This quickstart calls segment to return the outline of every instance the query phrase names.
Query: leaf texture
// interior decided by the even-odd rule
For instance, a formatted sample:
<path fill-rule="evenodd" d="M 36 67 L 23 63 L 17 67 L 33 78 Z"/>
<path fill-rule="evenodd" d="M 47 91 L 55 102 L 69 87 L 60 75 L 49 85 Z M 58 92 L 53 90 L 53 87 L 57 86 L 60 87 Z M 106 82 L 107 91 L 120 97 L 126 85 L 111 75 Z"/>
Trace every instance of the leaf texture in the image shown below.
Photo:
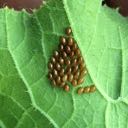
<path fill-rule="evenodd" d="M 45 5 L 31 15 L 26 13 L 25 11 L 19 12 L 6 8 L 0 10 L 0 89 L 0 127 L 5 128 L 67 128 L 124 128 L 128 127 L 127 122 L 128 116 L 128 102 L 127 93 L 128 89 L 127 84 L 127 40 L 128 42 L 127 33 L 127 19 L 122 17 L 114 10 L 101 6 L 101 0 L 83 0 L 79 1 L 73 0 L 48 0 Z M 48 71 L 47 64 L 54 50 L 56 50 L 58 46 L 60 36 L 64 35 L 64 30 L 67 26 L 71 26 L 75 39 L 76 39 L 84 57 L 89 74 L 86 76 L 85 81 L 82 86 L 90 85 L 94 83 L 97 87 L 97 91 L 91 94 L 77 95 L 75 88 L 71 88 L 71 92 L 67 93 L 60 89 L 56 88 L 52 88 L 47 76 Z"/>

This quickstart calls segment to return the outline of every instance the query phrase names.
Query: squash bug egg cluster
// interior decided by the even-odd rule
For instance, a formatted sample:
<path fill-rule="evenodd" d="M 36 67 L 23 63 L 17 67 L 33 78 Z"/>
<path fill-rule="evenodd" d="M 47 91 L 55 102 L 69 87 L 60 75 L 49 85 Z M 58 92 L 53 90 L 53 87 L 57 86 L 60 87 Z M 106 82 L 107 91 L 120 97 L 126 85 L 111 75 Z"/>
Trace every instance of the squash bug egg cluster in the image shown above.
<path fill-rule="evenodd" d="M 92 92 L 96 91 L 96 89 L 95 85 L 90 85 L 92 86 L 82 87 L 78 88 L 77 93 L 79 94 L 88 93 L 92 93 Z"/>
<path fill-rule="evenodd" d="M 70 91 L 70 88 L 69 83 L 75 87 L 83 83 L 84 81 L 84 77 L 87 73 L 87 70 L 85 66 L 84 58 L 83 58 L 80 50 L 76 42 L 72 36 L 72 29 L 69 27 L 65 29 L 66 36 L 61 36 L 59 42 L 58 50 L 54 51 L 53 55 L 48 63 L 48 67 L 49 71 L 48 73 L 48 77 L 52 84 L 54 86 L 63 88 L 66 92 Z M 85 91 L 86 90 L 81 90 L 81 91 Z M 80 94 L 80 91 L 79 92 L 78 94 Z"/>

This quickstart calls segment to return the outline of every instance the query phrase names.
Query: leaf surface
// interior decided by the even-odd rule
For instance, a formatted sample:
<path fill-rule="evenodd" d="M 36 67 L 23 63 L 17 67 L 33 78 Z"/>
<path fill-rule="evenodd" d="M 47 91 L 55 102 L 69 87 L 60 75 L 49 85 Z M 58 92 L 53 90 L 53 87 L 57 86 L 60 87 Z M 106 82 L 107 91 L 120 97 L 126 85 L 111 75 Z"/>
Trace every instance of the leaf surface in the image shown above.
<path fill-rule="evenodd" d="M 127 93 L 128 89 L 127 84 L 127 49 L 128 45 L 127 43 L 128 39 L 127 35 L 128 31 L 128 24 L 127 19 L 122 17 L 115 11 L 101 6 L 101 0 L 83 0 L 79 1 L 73 0 L 48 0 L 45 5 L 31 15 L 26 13 L 25 11 L 17 12 L 7 9 L 0 9 L 0 57 L 1 61 L 0 66 L 0 124 L 1 128 L 40 128 L 44 127 L 48 128 L 52 127 L 65 128 L 81 128 L 85 127 L 90 128 L 127 128 L 128 102 Z M 59 42 L 59 37 L 64 34 L 64 30 L 67 26 L 71 26 L 73 31 L 74 38 L 76 39 L 84 57 L 89 74 L 86 76 L 85 81 L 82 86 L 90 85 L 94 83 L 97 87 L 97 91 L 91 94 L 77 95 L 75 87 L 71 89 L 71 92 L 67 93 L 60 89 L 56 88 L 52 88 L 47 76 L 48 71 L 47 64 L 54 50 L 57 49 Z"/>

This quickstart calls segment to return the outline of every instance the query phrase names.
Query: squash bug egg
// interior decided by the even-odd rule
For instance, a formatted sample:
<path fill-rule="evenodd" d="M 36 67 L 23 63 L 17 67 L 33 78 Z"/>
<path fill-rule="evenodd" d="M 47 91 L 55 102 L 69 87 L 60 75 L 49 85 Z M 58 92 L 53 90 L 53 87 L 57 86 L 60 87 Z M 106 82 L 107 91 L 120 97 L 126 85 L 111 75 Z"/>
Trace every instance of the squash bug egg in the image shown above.
<path fill-rule="evenodd" d="M 49 72 L 48 77 L 50 80 L 53 80 L 53 77 L 52 73 Z"/>
<path fill-rule="evenodd" d="M 50 70 L 54 70 L 52 69 L 54 68 L 52 63 L 50 62 L 49 61 L 48 67 Z"/>
<path fill-rule="evenodd" d="M 80 87 L 77 91 L 78 94 L 82 94 L 84 92 L 84 88 L 82 87 Z"/>
<path fill-rule="evenodd" d="M 83 80 L 85 79 L 81 78 L 79 79 L 78 80 L 78 85 L 83 83 L 85 81 Z"/>
<path fill-rule="evenodd" d="M 68 55 L 71 51 L 70 47 L 68 46 L 66 46 L 66 53 L 68 53 Z"/>
<path fill-rule="evenodd" d="M 71 82 L 72 82 L 73 78 L 73 74 L 69 74 L 68 77 L 68 81 Z"/>
<path fill-rule="evenodd" d="M 72 80 L 72 82 L 71 82 L 73 86 L 77 86 L 77 81 L 76 80 Z"/>
<path fill-rule="evenodd" d="M 85 69 L 85 67 L 84 63 L 81 63 L 79 66 L 80 70 L 83 71 L 81 70 Z"/>
<path fill-rule="evenodd" d="M 56 63 L 56 59 L 53 57 L 52 56 L 51 60 L 54 65 Z"/>
<path fill-rule="evenodd" d="M 63 58 L 66 58 L 67 56 L 66 52 L 61 53 L 63 54 Z"/>
<path fill-rule="evenodd" d="M 59 74 L 61 75 L 59 76 L 64 76 L 64 71 L 65 73 L 64 69 L 61 69 Z"/>
<path fill-rule="evenodd" d="M 66 71 L 67 74 L 70 74 L 72 72 L 72 68 L 69 66 L 67 66 Z"/>
<path fill-rule="evenodd" d="M 96 89 L 97 88 L 93 85 L 91 86 L 90 87 L 90 92 L 94 92 Z"/>
<path fill-rule="evenodd" d="M 71 50 L 70 55 L 71 58 L 74 57 L 74 52 L 72 51 Z"/>
<path fill-rule="evenodd" d="M 65 82 L 66 82 L 68 77 L 66 76 L 68 75 L 64 75 L 62 78 L 62 81 Z"/>
<path fill-rule="evenodd" d="M 60 51 L 64 51 L 64 45 L 62 44 L 60 44 Z"/>
<path fill-rule="evenodd" d="M 84 89 L 84 93 L 89 93 L 90 91 L 90 87 L 85 87 Z"/>
<path fill-rule="evenodd" d="M 80 57 L 81 53 L 79 49 L 78 47 L 75 52 L 78 57 L 79 55 Z"/>
<path fill-rule="evenodd" d="M 64 64 L 64 60 L 61 56 L 59 59 L 59 62 L 62 66 Z"/>
<path fill-rule="evenodd" d="M 72 37 L 69 37 L 68 40 L 68 45 L 71 46 L 72 46 L 74 42 Z"/>
<path fill-rule="evenodd" d="M 59 53 L 60 52 L 56 51 L 54 53 L 55 58 L 58 58 L 59 57 Z"/>
<path fill-rule="evenodd" d="M 68 35 L 69 35 L 73 32 L 72 31 L 71 27 L 69 27 L 65 29 L 65 33 Z"/>
<path fill-rule="evenodd" d="M 65 63 L 67 66 L 71 64 L 70 60 L 68 58 L 67 60 L 66 58 Z"/>
<path fill-rule="evenodd" d="M 69 86 L 67 84 L 64 86 L 64 90 L 67 92 L 71 91 L 70 90 Z"/>
<path fill-rule="evenodd" d="M 52 80 L 52 83 L 55 87 L 57 85 L 55 80 Z"/>
<path fill-rule="evenodd" d="M 79 69 L 78 65 L 74 66 L 73 65 L 72 72 L 74 75 L 78 70 Z"/>
<path fill-rule="evenodd" d="M 77 44 L 75 43 L 73 43 L 72 50 L 75 51 L 76 51 L 77 47 Z"/>
<path fill-rule="evenodd" d="M 77 58 L 73 59 L 72 64 L 74 66 L 78 65 L 77 64 L 77 59 L 75 59 Z"/>
<path fill-rule="evenodd" d="M 57 85 L 60 85 L 61 83 L 61 77 L 59 75 L 56 80 Z"/>
<path fill-rule="evenodd" d="M 59 70 L 61 69 L 61 67 L 59 63 L 56 63 L 56 69 Z"/>
<path fill-rule="evenodd" d="M 80 77 L 82 78 L 83 77 L 87 74 L 87 70 L 85 69 L 83 69 L 80 73 Z"/>
<path fill-rule="evenodd" d="M 74 75 L 74 79 L 78 80 L 77 79 L 79 78 L 80 72 L 78 70 Z"/>
<path fill-rule="evenodd" d="M 83 57 L 81 55 L 78 59 L 78 62 L 79 64 L 84 63 Z"/>
<path fill-rule="evenodd" d="M 55 78 L 56 76 L 57 78 L 58 74 L 57 70 L 54 69 L 53 72 Z"/>
<path fill-rule="evenodd" d="M 66 83 L 65 82 L 61 82 L 60 85 L 60 87 L 64 87 Z"/>
<path fill-rule="evenodd" d="M 64 37 L 60 37 L 60 43 L 64 45 L 66 45 L 66 38 Z"/>

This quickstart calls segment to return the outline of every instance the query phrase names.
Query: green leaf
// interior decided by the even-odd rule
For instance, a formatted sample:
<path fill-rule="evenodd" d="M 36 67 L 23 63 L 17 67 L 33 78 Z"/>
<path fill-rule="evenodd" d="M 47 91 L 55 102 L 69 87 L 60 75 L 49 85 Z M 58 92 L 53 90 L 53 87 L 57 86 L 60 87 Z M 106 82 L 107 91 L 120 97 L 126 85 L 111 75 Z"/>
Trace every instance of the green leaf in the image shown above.
<path fill-rule="evenodd" d="M 128 39 L 127 35 L 128 31 L 128 25 L 127 18 L 124 18 L 117 13 L 117 11 L 101 6 L 101 0 L 82 0 L 78 1 L 74 0 L 48 0 L 45 5 L 31 15 L 26 13 L 25 11 L 19 12 L 6 8 L 0 10 L 0 89 L 0 127 L 5 128 L 51 128 L 49 127 L 68 128 L 123 128 L 127 128 L 128 110 L 128 98 L 127 93 L 128 89 L 127 84 L 127 43 Z M 58 88 L 52 88 L 47 76 L 48 71 L 47 66 L 48 61 L 51 56 L 53 51 L 57 49 L 59 41 L 59 37 L 64 34 L 64 30 L 67 26 L 71 26 L 73 31 L 74 37 L 76 39 L 84 57 L 89 74 L 86 76 L 85 81 L 81 86 L 91 85 L 93 82 L 96 86 L 97 90 L 95 93 L 79 95 L 76 92 L 76 88 L 72 88 L 69 94 Z"/>

